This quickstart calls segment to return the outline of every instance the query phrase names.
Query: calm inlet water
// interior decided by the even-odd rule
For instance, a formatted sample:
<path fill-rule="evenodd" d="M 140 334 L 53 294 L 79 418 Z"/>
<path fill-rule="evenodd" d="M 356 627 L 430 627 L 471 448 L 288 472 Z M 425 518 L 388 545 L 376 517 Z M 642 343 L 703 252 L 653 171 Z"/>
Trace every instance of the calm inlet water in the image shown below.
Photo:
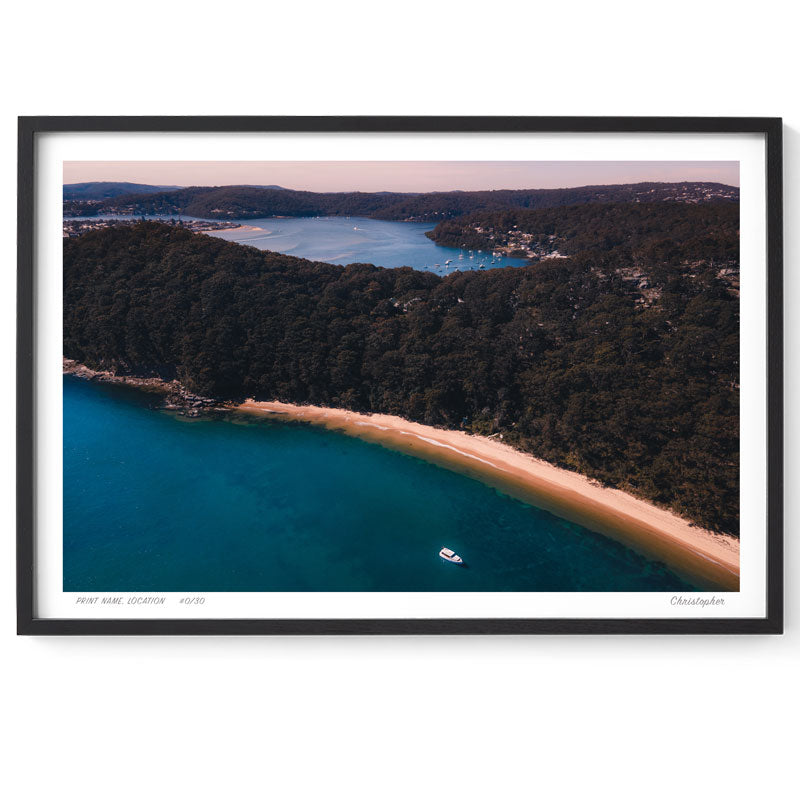
<path fill-rule="evenodd" d="M 479 269 L 482 263 L 485 269 L 526 264 L 526 260 L 503 257 L 493 258 L 491 253 L 436 246 L 425 234 L 436 226 L 425 223 L 406 223 L 357 218 L 328 217 L 320 218 L 265 219 L 245 221 L 241 224 L 262 229 L 255 231 L 220 231 L 212 234 L 228 240 L 309 259 L 344 265 L 357 262 L 364 262 L 386 267 L 410 266 L 443 274 L 457 270 Z"/>
<path fill-rule="evenodd" d="M 209 232 L 209 234 L 226 240 L 308 259 L 343 265 L 354 263 L 368 263 L 389 268 L 407 266 L 444 275 L 457 270 L 478 270 L 483 263 L 485 270 L 509 266 L 523 266 L 527 260 L 504 257 L 493 258 L 491 252 L 470 251 L 438 246 L 424 234 L 434 228 L 434 224 L 394 222 L 352 217 L 325 217 L 321 218 L 267 218 L 238 221 L 247 229 Z M 174 217 L 150 216 L 149 219 L 164 220 Z M 196 218 L 182 216 L 177 218 L 188 220 Z M 105 218 L 130 218 L 117 216 Z"/>
<path fill-rule="evenodd" d="M 604 537 L 505 496 L 479 482 L 414 458 L 351 437 L 302 424 L 234 418 L 189 419 L 151 408 L 153 397 L 124 387 L 98 385 L 64 377 L 64 590 L 71 591 L 684 591 L 693 589 L 663 567 Z M 446 545 L 465 557 L 467 569 L 443 562 L 437 554 Z"/>

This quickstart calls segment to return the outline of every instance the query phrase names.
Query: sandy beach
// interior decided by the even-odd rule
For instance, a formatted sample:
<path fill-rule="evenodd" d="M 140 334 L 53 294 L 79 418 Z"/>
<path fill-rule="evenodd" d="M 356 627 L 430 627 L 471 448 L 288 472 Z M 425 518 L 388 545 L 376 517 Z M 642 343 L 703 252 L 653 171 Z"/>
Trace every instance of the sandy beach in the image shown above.
<path fill-rule="evenodd" d="M 659 508 L 622 491 L 605 487 L 581 475 L 554 466 L 508 446 L 497 439 L 426 426 L 397 417 L 379 414 L 361 414 L 339 409 L 249 400 L 235 407 L 240 411 L 304 421 L 347 433 L 433 462 L 476 478 L 509 495 L 615 539 L 648 557 L 662 561 L 678 573 L 706 589 L 735 591 L 739 590 L 739 539 L 705 530 L 667 510 Z"/>
<path fill-rule="evenodd" d="M 678 574 L 708 590 L 739 591 L 739 539 L 703 529 L 675 514 L 622 491 L 606 487 L 577 473 L 559 468 L 505 444 L 496 437 L 485 437 L 423 425 L 399 417 L 380 414 L 362 414 L 341 409 L 252 400 L 234 406 L 190 394 L 176 381 L 118 375 L 108 371 L 97 371 L 75 361 L 63 359 L 63 372 L 91 381 L 120 383 L 163 394 L 167 397 L 166 408 L 180 408 L 192 417 L 202 410 L 230 410 L 315 424 L 410 454 L 477 479 L 511 496 L 615 539 L 650 558 L 664 562 Z"/>
<path fill-rule="evenodd" d="M 239 225 L 236 227 L 217 229 L 216 228 L 200 229 L 196 232 L 203 233 L 227 233 L 232 232 L 236 233 L 249 232 L 263 232 L 266 230 L 258 226 L 244 225 Z"/>

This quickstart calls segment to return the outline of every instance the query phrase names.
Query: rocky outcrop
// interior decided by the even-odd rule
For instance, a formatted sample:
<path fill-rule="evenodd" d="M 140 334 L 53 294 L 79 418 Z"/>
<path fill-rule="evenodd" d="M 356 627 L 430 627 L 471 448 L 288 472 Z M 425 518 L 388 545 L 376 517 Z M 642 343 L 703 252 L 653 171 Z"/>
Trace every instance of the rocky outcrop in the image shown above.
<path fill-rule="evenodd" d="M 131 375 L 121 375 L 109 370 L 95 370 L 72 359 L 63 358 L 63 372 L 88 381 L 122 384 L 164 395 L 163 408 L 177 411 L 186 416 L 196 417 L 204 410 L 222 409 L 222 405 L 217 399 L 200 396 L 189 391 L 177 380 L 168 381 L 157 377 L 142 377 Z"/>

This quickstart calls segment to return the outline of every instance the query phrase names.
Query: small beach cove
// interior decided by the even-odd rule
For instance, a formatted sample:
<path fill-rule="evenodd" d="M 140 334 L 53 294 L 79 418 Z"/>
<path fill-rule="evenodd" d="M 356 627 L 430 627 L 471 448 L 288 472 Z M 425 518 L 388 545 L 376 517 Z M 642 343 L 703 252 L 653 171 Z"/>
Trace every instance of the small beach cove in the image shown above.
<path fill-rule="evenodd" d="M 170 507 L 187 506 L 186 519 L 162 519 L 162 526 L 177 527 L 177 541 L 208 524 L 194 519 L 196 483 L 191 475 L 207 475 L 218 495 L 200 503 L 230 507 L 225 474 L 242 472 L 236 448 L 244 448 L 246 460 L 252 458 L 256 474 L 229 524 L 235 531 L 218 540 L 208 532 L 208 549 L 221 548 L 229 535 L 250 537 L 249 531 L 272 526 L 310 539 L 326 550 L 343 536 L 355 549 L 362 539 L 371 550 L 375 533 L 388 527 L 390 539 L 428 542 L 409 545 L 422 561 L 419 576 L 414 565 L 392 552 L 379 552 L 358 579 L 334 574 L 319 580 L 331 590 L 372 586 L 395 590 L 496 590 L 502 574 L 502 585 L 516 591 L 636 591 L 698 588 L 735 590 L 738 586 L 738 540 L 700 530 L 677 516 L 617 490 L 604 488 L 581 476 L 537 460 L 494 439 L 425 426 L 396 417 L 359 414 L 339 409 L 250 401 L 239 405 L 223 404 L 189 394 L 176 383 L 102 373 L 65 360 L 66 390 L 85 385 L 89 393 L 78 395 L 81 402 L 102 402 L 103 415 L 135 414 L 129 399 L 139 403 L 135 423 L 162 428 L 158 448 L 170 462 L 182 454 L 179 446 L 172 454 L 163 448 L 164 435 L 197 436 L 197 452 L 234 430 L 236 447 L 194 463 L 171 463 L 168 471 L 184 470 Z M 296 441 L 312 448 L 306 468 L 299 465 L 273 505 L 262 505 L 273 489 L 257 476 L 274 459 L 292 458 Z M 446 571 L 427 574 L 427 553 L 449 544 L 464 555 L 471 567 L 466 578 Z M 146 434 L 125 445 L 121 440 L 136 433 L 113 424 L 95 454 L 83 454 L 80 469 L 119 447 L 122 461 Z M 305 494 L 336 485 L 336 501 L 323 495 L 336 511 L 332 518 L 313 512 L 298 530 L 294 504 L 316 506 Z M 348 448 L 347 440 L 364 442 L 352 453 L 354 468 L 343 461 L 335 476 L 315 463 L 318 446 Z M 124 501 L 118 511 L 120 492 L 112 512 L 136 542 L 138 525 L 149 525 L 145 503 L 138 502 L 133 512 Z M 243 577 L 251 568 L 240 566 L 239 578 L 228 576 L 224 590 L 233 591 L 238 583 L 249 588 L 288 590 L 286 575 L 269 579 Z M 65 518 L 79 540 L 89 536 L 84 515 L 70 516 L 66 503 Z M 70 426 L 66 414 L 64 422 L 81 452 L 87 437 Z M 134 490 L 142 474 L 138 471 L 123 484 L 123 497 Z M 306 565 L 296 564 L 295 586 L 305 585 Z M 666 578 L 657 564 L 667 564 L 684 580 Z M 101 498 L 94 498 L 99 516 L 112 511 Z M 276 436 L 288 451 L 276 454 L 269 449 Z M 656 573 L 635 580 L 626 574 L 630 569 Z M 237 551 L 245 561 L 249 544 L 239 543 Z M 398 478 L 397 471 L 411 470 L 417 476 Z M 174 409 L 167 414 L 152 411 L 166 406 Z M 209 512 L 209 519 L 220 519 L 221 511 Z M 383 576 L 374 584 L 371 569 Z M 291 553 L 281 551 L 281 559 L 291 559 Z M 376 479 L 381 487 L 365 488 Z M 266 544 L 258 537 L 257 550 Z M 159 558 L 159 569 L 169 562 Z"/>
<path fill-rule="evenodd" d="M 703 529 L 677 515 L 619 490 L 606 487 L 579 474 L 559 468 L 491 438 L 423 425 L 397 417 L 379 414 L 362 414 L 340 409 L 248 400 L 236 408 L 253 413 L 272 414 L 323 426 L 406 452 L 474 477 L 516 498 L 619 541 L 648 557 L 663 561 L 690 579 L 712 588 L 739 591 L 739 539 Z"/>

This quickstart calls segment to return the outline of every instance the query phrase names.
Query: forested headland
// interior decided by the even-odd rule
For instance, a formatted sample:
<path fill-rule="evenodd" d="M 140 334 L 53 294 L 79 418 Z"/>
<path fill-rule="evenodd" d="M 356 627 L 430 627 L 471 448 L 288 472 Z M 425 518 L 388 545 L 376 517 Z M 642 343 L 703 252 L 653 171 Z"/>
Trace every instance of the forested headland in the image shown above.
<path fill-rule="evenodd" d="M 664 264 L 674 266 L 694 261 L 715 261 L 720 268 L 726 263 L 739 264 L 739 205 L 730 203 L 712 203 L 693 205 L 675 202 L 591 203 L 564 208 L 484 210 L 440 223 L 426 235 L 439 245 L 488 251 L 505 250 L 522 256 L 575 255 L 584 251 L 603 252 L 607 260 L 617 266 Z"/>
<path fill-rule="evenodd" d="M 64 216 L 93 216 L 105 214 L 151 215 L 156 214 L 180 214 L 213 219 L 250 219 L 278 216 L 304 217 L 313 216 L 359 216 L 402 221 L 441 221 L 476 211 L 515 207 L 535 209 L 567 206 L 582 203 L 643 202 L 675 201 L 685 203 L 725 202 L 738 203 L 739 188 L 709 182 L 649 183 L 590 186 L 572 188 L 414 193 L 378 192 L 352 192 L 320 193 L 272 187 L 237 186 L 193 187 L 157 192 L 123 194 L 109 198 L 84 200 L 65 196 Z"/>
<path fill-rule="evenodd" d="M 417 421 L 484 434 L 503 433 L 505 440 L 539 457 L 664 505 L 706 527 L 738 535 L 739 304 L 730 269 L 719 269 L 737 259 L 733 228 L 737 206 L 682 205 L 680 214 L 668 203 L 645 209 L 630 203 L 627 214 L 617 207 L 581 241 L 581 234 L 594 212 L 582 207 L 561 210 L 544 234 L 562 236 L 569 258 L 545 259 L 525 267 L 437 275 L 408 268 L 385 269 L 362 263 L 340 267 L 246 247 L 152 222 L 92 232 L 64 241 L 64 355 L 95 368 L 180 379 L 192 391 L 220 398 L 253 397 L 393 414 Z"/>

